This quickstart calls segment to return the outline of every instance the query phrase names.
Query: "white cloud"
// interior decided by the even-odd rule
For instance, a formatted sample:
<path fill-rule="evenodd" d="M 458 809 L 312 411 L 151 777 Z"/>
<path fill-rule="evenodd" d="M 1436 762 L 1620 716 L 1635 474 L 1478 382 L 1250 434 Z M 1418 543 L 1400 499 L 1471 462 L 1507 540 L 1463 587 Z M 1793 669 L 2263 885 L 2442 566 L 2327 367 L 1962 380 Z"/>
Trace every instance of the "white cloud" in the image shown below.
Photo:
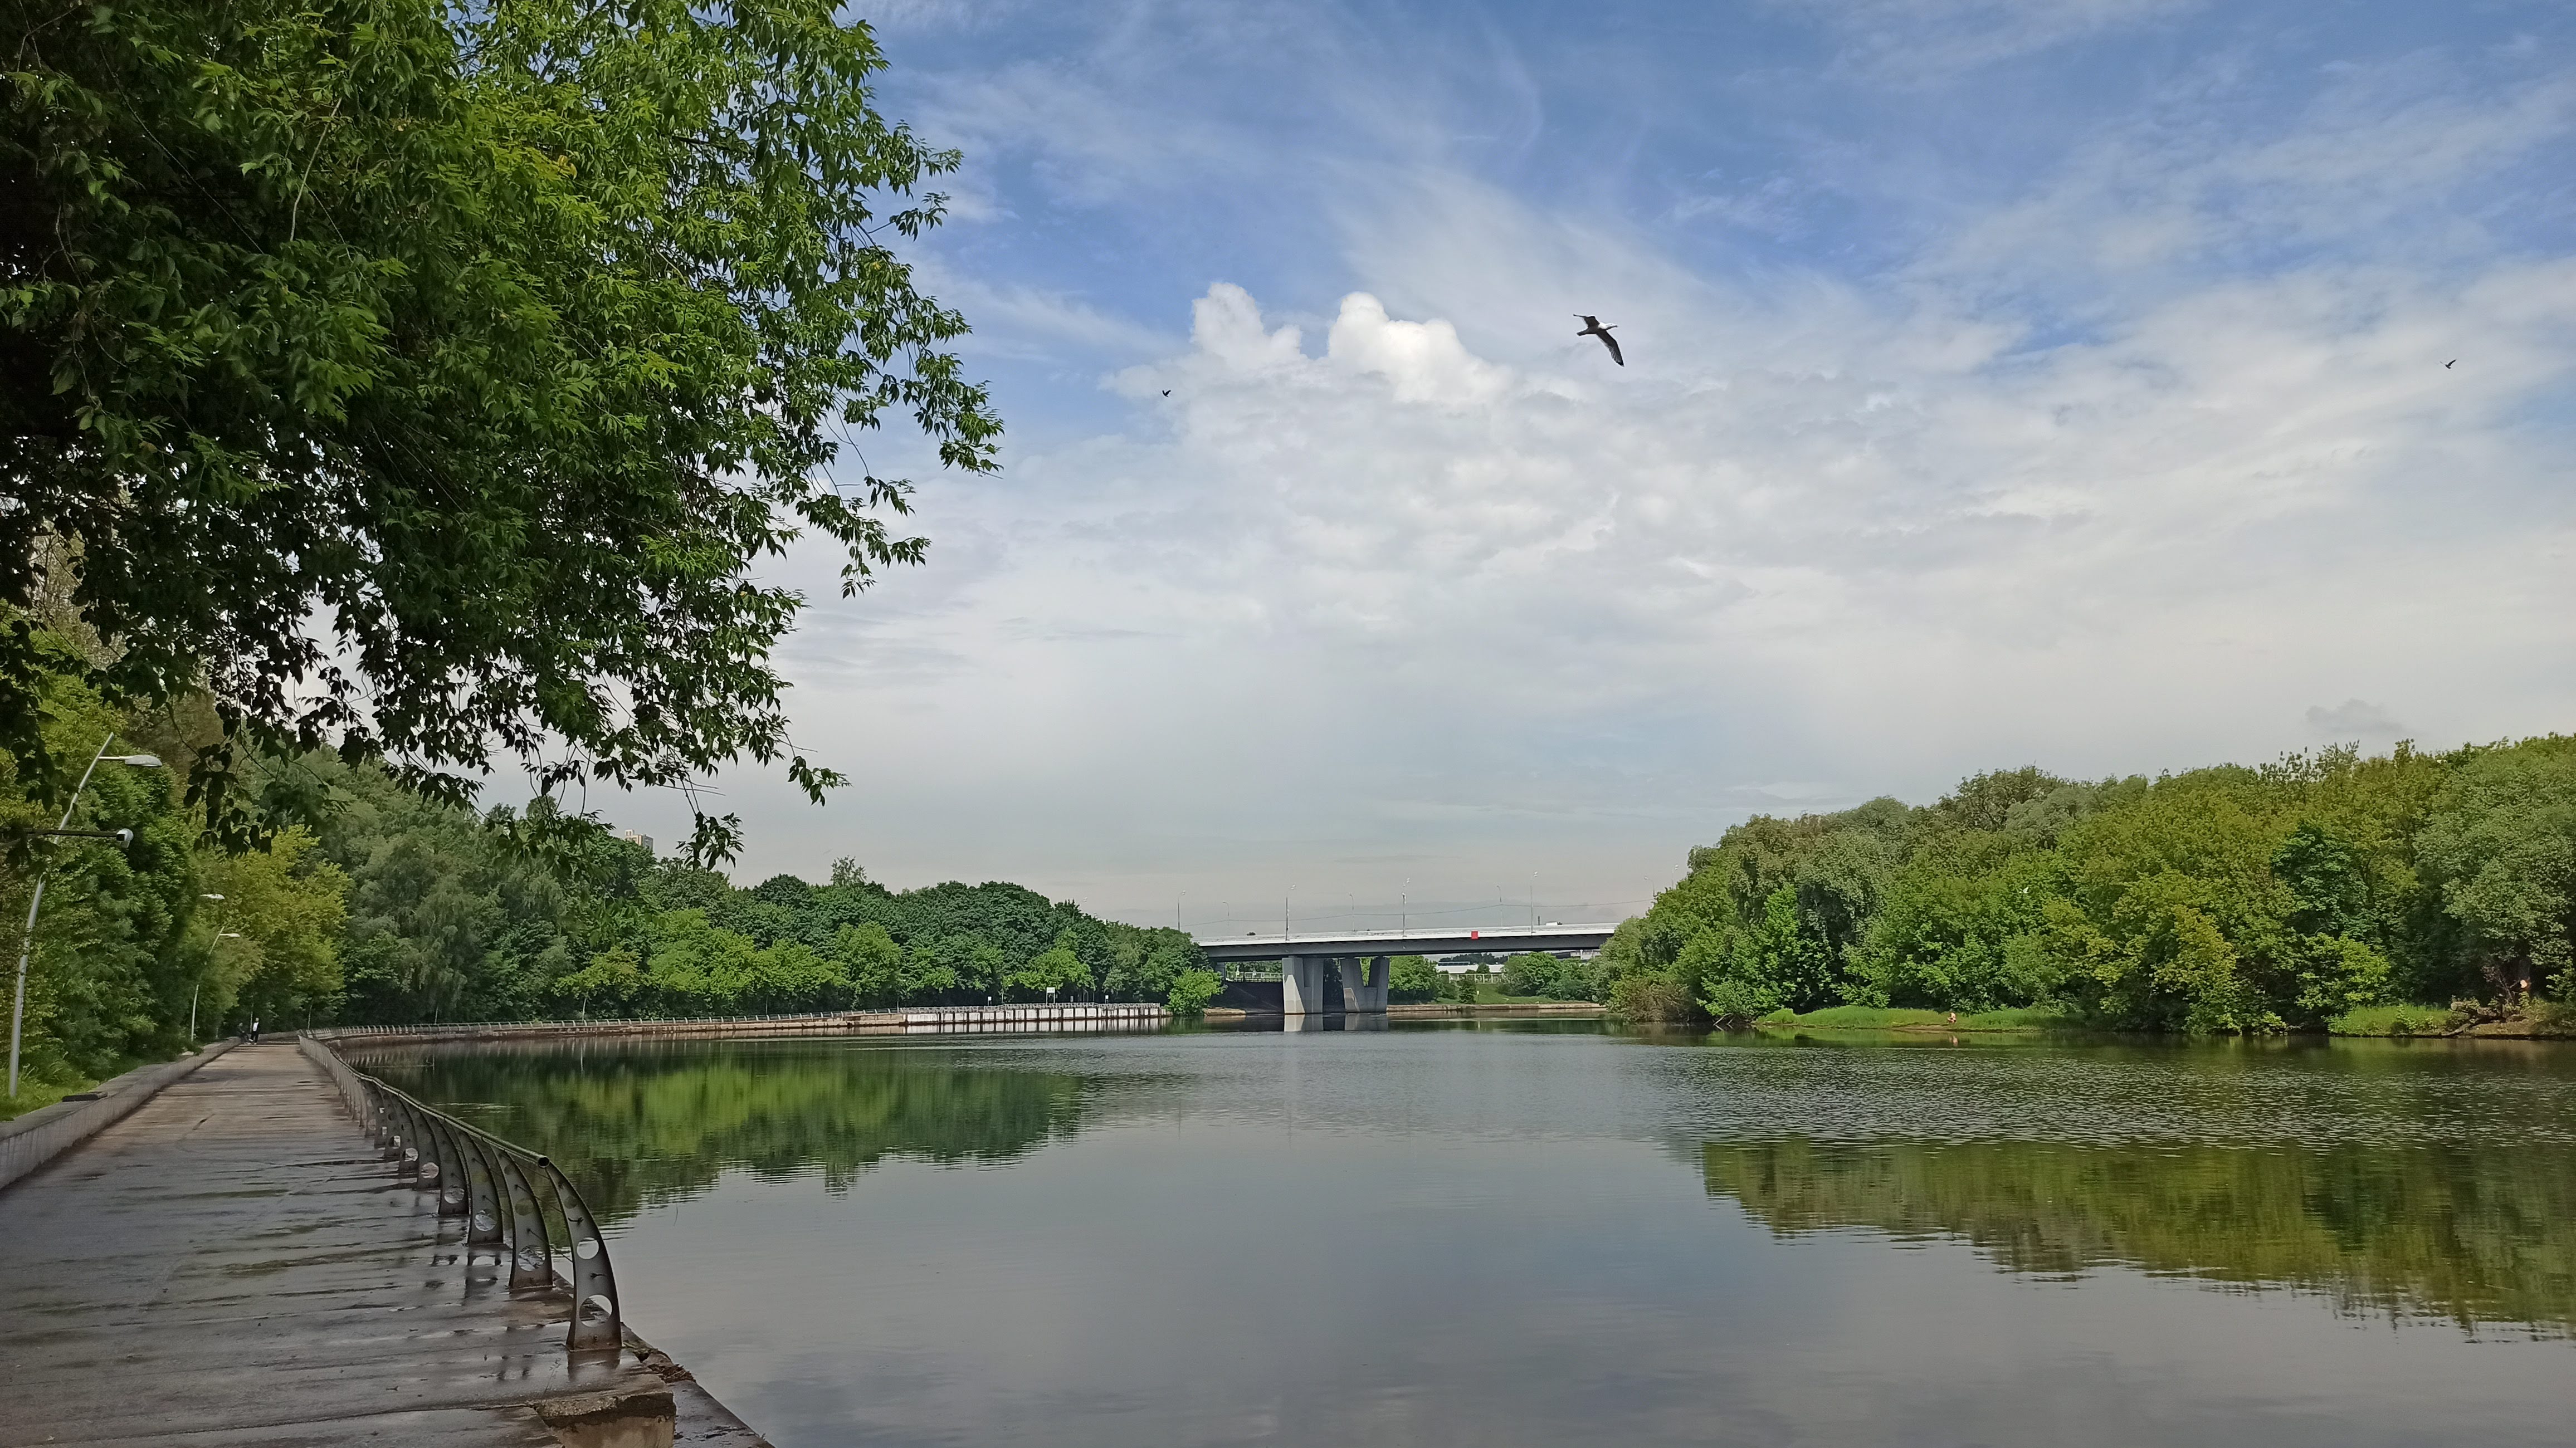
<path fill-rule="evenodd" d="M 1584 196 L 1512 192 L 1416 142 L 1417 116 L 1392 99 L 1366 144 L 1321 157 L 1201 96 L 1180 126 L 1155 69 L 1199 60 L 1201 41 L 1140 24 L 1076 66 L 1015 62 L 935 86 L 945 124 L 1028 161 L 1038 191 L 1240 236 L 1206 178 L 1243 170 L 1295 217 L 1312 273 L 1267 278 L 1222 256 L 1195 270 L 1186 323 L 1169 291 L 1132 315 L 1090 289 L 940 279 L 1004 355 L 1110 374 L 1082 424 L 1015 436 L 1003 477 L 935 482 L 920 497 L 934 561 L 851 604 L 824 602 L 788 652 L 800 744 L 858 775 L 861 788 L 817 817 L 744 780 L 735 799 L 758 819 L 752 873 L 855 853 L 892 879 L 1013 878 L 1142 917 L 1297 888 L 1449 899 L 1488 897 L 1542 867 L 1549 898 L 1638 898 L 1745 811 L 1836 807 L 1883 791 L 1923 800 L 1970 770 L 2032 762 L 2082 776 L 2258 758 L 2321 737 L 2386 743 L 2403 717 L 2427 745 L 2566 726 L 2576 504 L 2562 459 L 2576 376 L 2576 259 L 2528 224 L 2553 195 L 2538 172 L 2576 124 L 2569 82 L 2544 53 L 2344 65 L 2287 107 L 2239 105 L 2263 72 L 2227 50 L 1972 204 L 1952 190 L 1870 234 L 1898 258 L 1883 271 L 1683 255 L 1668 228 Z M 1833 21 L 1852 63 L 1966 65 L 2174 19 L 2162 3 L 1886 3 Z M 1760 165 L 1703 210 L 1755 229 L 1823 235 L 1836 199 L 1897 211 L 1923 200 L 1894 178 Z M 1407 93 L 1389 66 L 1351 65 L 1323 94 Z M 1574 333 L 1578 311 L 1620 325 L 1626 368 Z M 1297 68 L 1351 59 L 1338 40 L 1283 38 Z M 1185 67 L 1175 86 L 1205 91 L 1239 72 Z"/>
<path fill-rule="evenodd" d="M 1365 292 L 1346 296 L 1329 335 L 1328 354 L 1334 362 L 1389 378 L 1396 401 L 1470 405 L 1490 402 L 1511 387 L 1511 372 L 1468 354 L 1450 322 L 1437 319 L 1422 323 L 1391 320 L 1381 302 Z"/>
<path fill-rule="evenodd" d="M 2382 744 L 2406 737 L 2408 730 L 2380 705 L 2355 698 L 2350 698 L 2332 707 L 2312 705 L 2304 713 L 2311 730 L 2337 741 L 2359 741 Z"/>
<path fill-rule="evenodd" d="M 935 259 L 919 267 L 922 287 L 944 304 L 972 318 L 979 353 L 990 357 L 1051 358 L 1063 354 L 1085 357 L 1103 354 L 1151 355 L 1167 349 L 1174 338 L 1077 296 L 1023 284 L 993 284 Z"/>
<path fill-rule="evenodd" d="M 1257 302 L 1242 288 L 1229 283 L 1218 283 L 1192 305 L 1192 343 L 1200 355 L 1220 363 L 1229 370 L 1255 373 L 1291 364 L 1302 358 L 1302 335 L 1296 326 L 1283 326 L 1275 331 L 1265 331 Z"/>
<path fill-rule="evenodd" d="M 2333 258 L 2416 272 L 2481 261 L 2497 254 L 2497 228 L 2563 207 L 2550 161 L 2576 132 L 2576 75 L 2511 63 L 2471 68 L 2415 57 L 2381 65 L 2337 67 L 2313 101 L 2295 115 L 2266 124 L 2217 118 L 2254 88 L 2245 77 L 2212 83 L 2224 96 L 2185 86 L 2141 118 L 2093 137 L 2056 173 L 2016 202 L 1975 218 L 1925 254 L 1916 274 L 1976 288 L 1987 296 L 2079 306 L 2100 316 L 2130 298 L 2206 286 L 2214 269 L 2258 276 Z"/>
<path fill-rule="evenodd" d="M 922 649 L 954 664 L 924 676 L 897 653 L 858 690 L 814 679 L 799 702 L 800 741 L 941 765 L 867 786 L 871 804 L 909 820 L 903 848 L 966 873 L 1026 873 L 1110 906 L 1140 881 L 1364 876 L 1298 861 L 1436 843 L 1446 869 L 1472 878 L 1535 851 L 1580 853 L 1589 896 L 1624 899 L 1616 871 L 1667 872 L 1683 847 L 1751 808 L 1797 810 L 1890 790 L 1921 798 L 1971 769 L 2033 761 L 2082 775 L 2259 756 L 2297 742 L 2276 726 L 2331 680 L 2370 672 L 2435 738 L 2495 734 L 2563 718 L 2570 505 L 2524 493 L 2553 474 L 2548 447 L 2506 425 L 2518 406 L 2567 377 L 2576 265 L 2513 266 L 2460 289 L 2381 285 L 2358 307 L 2354 280 L 2219 290 L 2146 315 L 2109 341 L 2009 359 L 1943 344 L 1949 316 L 1822 299 L 1841 369 L 1744 368 L 1713 345 L 1621 373 L 1583 352 L 1508 365 L 1472 353 L 1440 319 L 1393 317 L 1370 295 L 1346 297 L 1322 356 L 1230 284 L 1199 299 L 1189 349 L 1118 378 L 1137 429 L 1021 460 L 1012 478 L 932 504 L 948 600 L 875 631 L 875 649 Z M 2471 385 L 2411 357 L 2428 317 L 2468 318 L 2520 367 Z M 1741 786 L 1745 778 L 1851 778 L 1853 786 Z M 2511 528 L 2460 524 L 2516 496 Z"/>

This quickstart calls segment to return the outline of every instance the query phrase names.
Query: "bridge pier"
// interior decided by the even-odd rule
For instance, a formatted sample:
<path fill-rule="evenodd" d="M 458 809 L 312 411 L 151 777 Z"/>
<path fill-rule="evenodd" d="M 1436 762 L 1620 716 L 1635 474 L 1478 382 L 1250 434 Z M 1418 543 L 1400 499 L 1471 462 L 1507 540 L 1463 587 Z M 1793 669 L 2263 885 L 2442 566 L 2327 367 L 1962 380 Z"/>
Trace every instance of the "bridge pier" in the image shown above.
<path fill-rule="evenodd" d="M 1295 955 L 1282 958 L 1282 1013 L 1289 1018 L 1332 1014 L 1381 1015 L 1387 1010 L 1390 956 L 1329 957 L 1320 955 Z"/>
<path fill-rule="evenodd" d="M 1308 955 L 1290 955 L 1281 959 L 1282 1011 L 1288 1017 L 1325 1014 L 1328 1007 L 1325 995 L 1325 957 Z"/>
<path fill-rule="evenodd" d="M 1344 957 L 1338 962 L 1342 979 L 1344 1010 L 1349 1013 L 1383 1014 L 1388 1008 L 1390 956 Z"/>

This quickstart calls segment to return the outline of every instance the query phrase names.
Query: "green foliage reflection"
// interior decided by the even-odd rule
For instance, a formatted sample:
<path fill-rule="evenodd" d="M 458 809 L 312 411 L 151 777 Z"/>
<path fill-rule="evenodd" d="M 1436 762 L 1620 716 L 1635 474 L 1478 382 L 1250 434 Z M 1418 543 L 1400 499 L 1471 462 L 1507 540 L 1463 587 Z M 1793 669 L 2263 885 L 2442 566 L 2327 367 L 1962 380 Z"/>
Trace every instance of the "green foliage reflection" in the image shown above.
<path fill-rule="evenodd" d="M 990 1060 L 971 1063 L 951 1048 L 830 1047 L 689 1043 L 600 1048 L 478 1049 L 472 1054 L 416 1054 L 370 1067 L 401 1086 L 554 1158 L 577 1182 L 594 1211 L 609 1221 L 705 1190 L 729 1167 L 780 1181 L 818 1168 L 827 1190 L 837 1192 L 890 1155 L 947 1164 L 1007 1161 L 1077 1128 L 1085 1106 L 1085 1082 L 1073 1074 L 998 1069 Z"/>
<path fill-rule="evenodd" d="M 2322 1295 L 2343 1312 L 2446 1317 L 2464 1328 L 2506 1323 L 2554 1337 L 2576 1332 L 2576 1163 L 2565 1151 L 2354 1144 L 2252 1148 L 2194 1144 L 2107 1146 L 2032 1141 L 1842 1145 L 1793 1140 L 1705 1145 L 1705 1185 L 1785 1237 L 1846 1226 L 1874 1228 L 1904 1239 L 1961 1238 L 2009 1270 L 2062 1276 L 2119 1265 L 2249 1287 L 2281 1287 Z"/>

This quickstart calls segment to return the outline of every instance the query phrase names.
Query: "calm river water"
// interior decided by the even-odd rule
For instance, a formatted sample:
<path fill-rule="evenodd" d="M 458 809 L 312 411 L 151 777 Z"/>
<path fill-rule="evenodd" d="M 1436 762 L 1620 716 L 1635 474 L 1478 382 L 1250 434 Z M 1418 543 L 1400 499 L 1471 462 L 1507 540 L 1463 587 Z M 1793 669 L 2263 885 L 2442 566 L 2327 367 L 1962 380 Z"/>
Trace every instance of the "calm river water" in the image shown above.
<path fill-rule="evenodd" d="M 632 1320 L 779 1445 L 1556 1445 L 1576 1443 L 2322 1445 L 2568 1442 L 2576 1416 L 2576 1047 L 2508 1043 L 2280 1042 L 2149 1045 L 1978 1039 L 1653 1038 L 1554 1023 L 1331 1032 L 684 1043 L 382 1057 L 387 1073 L 565 1162 L 617 1234 L 613 1257 Z"/>

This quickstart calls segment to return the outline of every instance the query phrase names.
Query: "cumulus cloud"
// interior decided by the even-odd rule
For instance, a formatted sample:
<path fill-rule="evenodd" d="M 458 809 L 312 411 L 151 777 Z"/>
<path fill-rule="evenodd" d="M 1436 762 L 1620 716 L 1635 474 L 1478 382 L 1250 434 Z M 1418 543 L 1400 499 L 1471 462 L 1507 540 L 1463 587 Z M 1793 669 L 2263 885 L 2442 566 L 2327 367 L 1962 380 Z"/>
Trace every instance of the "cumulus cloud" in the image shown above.
<path fill-rule="evenodd" d="M 2338 741 L 2388 742 L 2404 737 L 2409 731 L 2381 706 L 2358 698 L 2349 698 L 2335 706 L 2312 705 L 2304 713 L 2309 726 L 2319 734 Z"/>
<path fill-rule="evenodd" d="M 1436 402 L 1463 406 L 1490 403 L 1511 387 L 1511 372 L 1471 355 L 1461 344 L 1453 324 L 1439 318 L 1420 323 L 1390 319 L 1382 302 L 1367 293 L 1354 293 L 1344 298 L 1328 339 L 1328 355 L 1334 362 L 1389 379 L 1398 402 Z"/>

